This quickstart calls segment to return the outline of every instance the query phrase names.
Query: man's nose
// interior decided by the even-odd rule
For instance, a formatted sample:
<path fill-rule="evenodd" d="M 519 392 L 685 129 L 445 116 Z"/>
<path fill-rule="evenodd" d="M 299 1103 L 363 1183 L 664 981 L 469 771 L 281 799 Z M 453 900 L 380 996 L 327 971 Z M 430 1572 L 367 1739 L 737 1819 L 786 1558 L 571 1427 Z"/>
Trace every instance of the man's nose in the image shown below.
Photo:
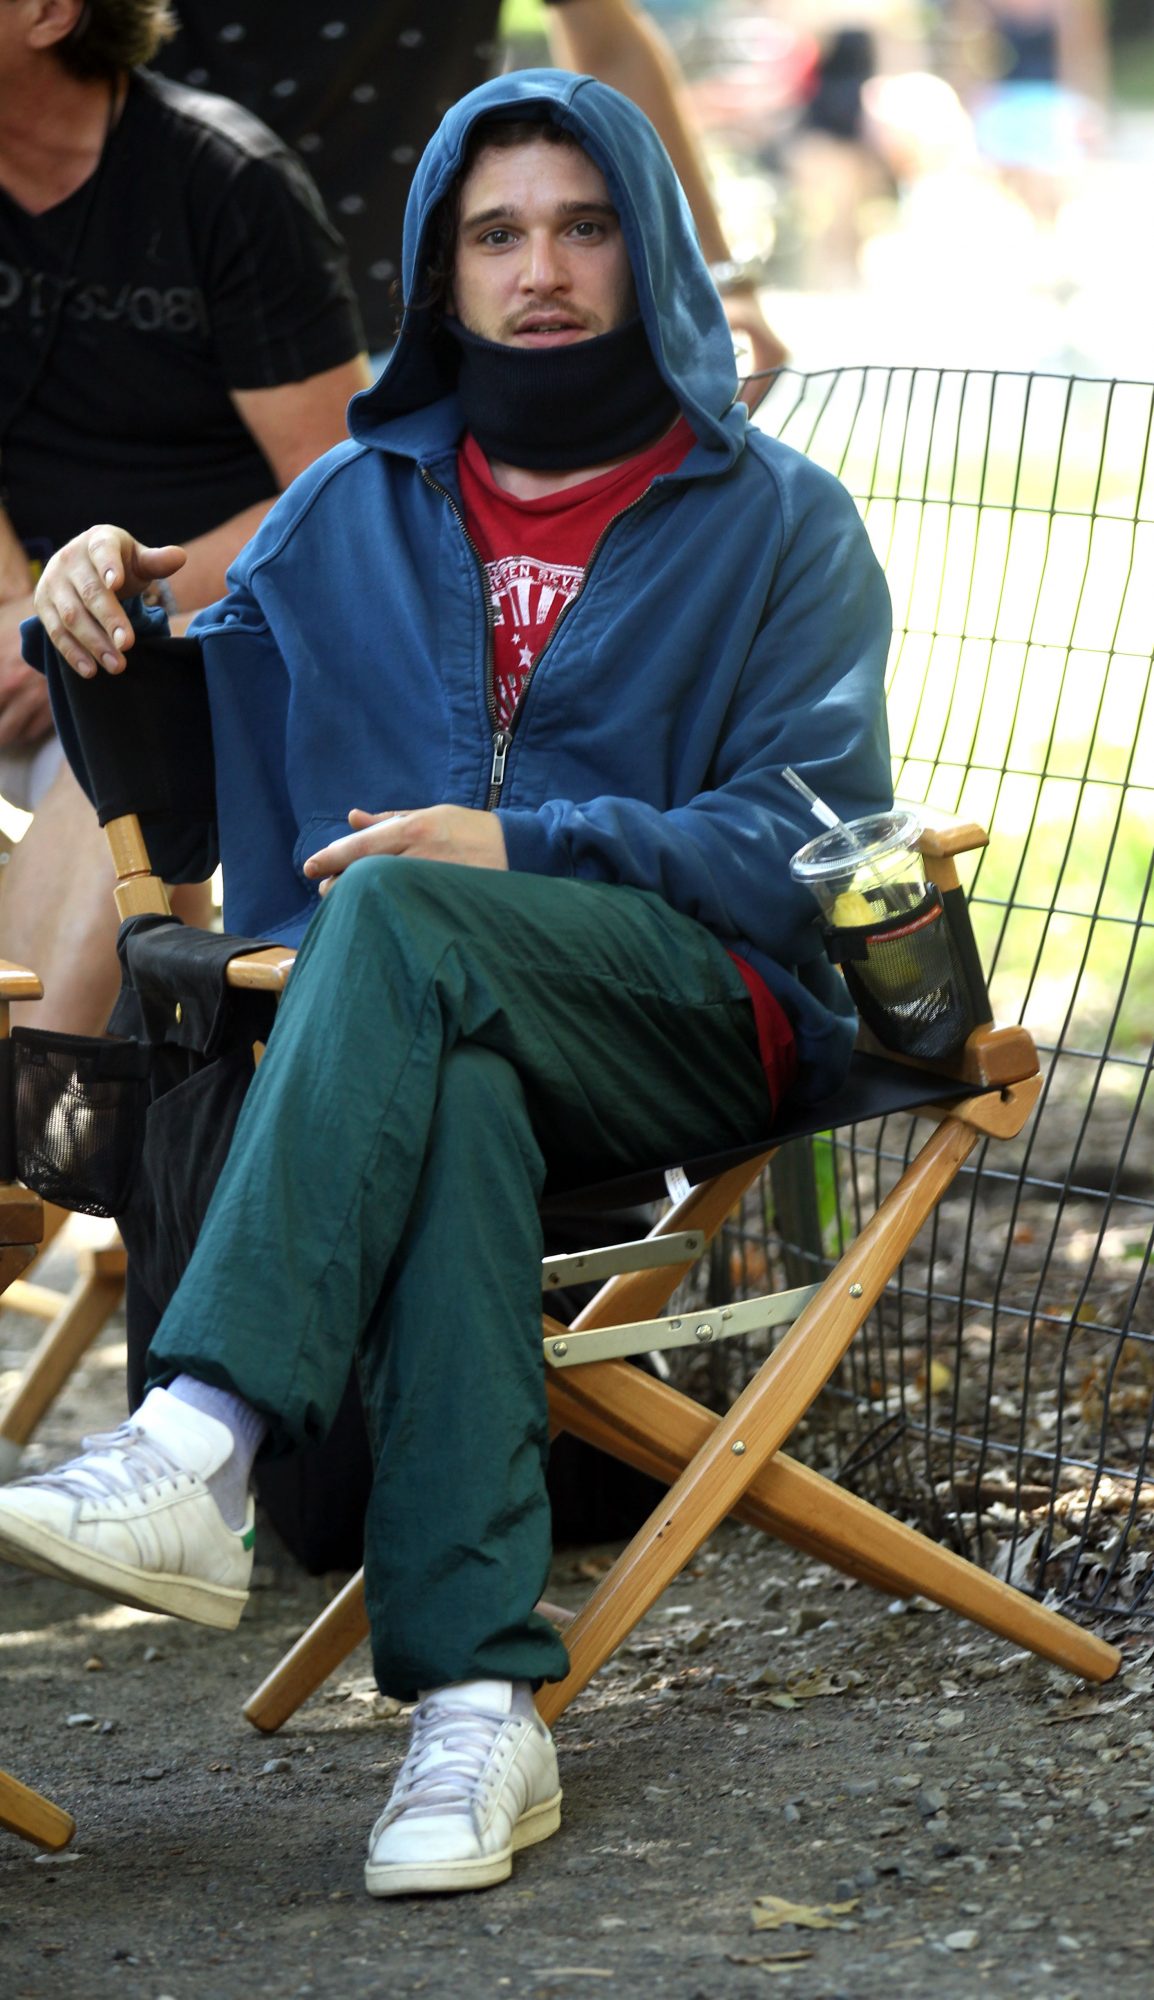
<path fill-rule="evenodd" d="M 568 266 L 562 249 L 550 232 L 531 233 L 528 239 L 527 252 L 523 267 L 523 287 L 539 296 L 565 289 L 568 284 Z"/>

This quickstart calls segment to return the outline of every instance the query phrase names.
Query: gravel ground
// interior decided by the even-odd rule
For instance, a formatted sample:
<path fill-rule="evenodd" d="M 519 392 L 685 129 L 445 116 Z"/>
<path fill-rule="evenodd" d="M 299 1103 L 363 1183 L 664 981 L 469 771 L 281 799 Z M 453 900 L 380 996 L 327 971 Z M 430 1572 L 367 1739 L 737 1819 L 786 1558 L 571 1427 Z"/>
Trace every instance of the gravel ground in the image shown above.
<path fill-rule="evenodd" d="M 231 1639 L 124 1609 L 0 1566 L 0 1642 L 5 1700 L 1 1763 L 75 1813 L 78 1835 L 65 1857 L 46 1857 L 0 1834 L 0 1992 L 9 2000 L 115 1995 L 130 2000 L 235 2000 L 235 1996 L 576 1996 L 619 1992 L 681 2000 L 870 1999 L 893 1991 L 948 2000 L 984 1993 L 1052 2000 L 1146 1999 L 1154 1982 L 1154 1916 L 1140 1859 L 1154 1811 L 1154 1634 L 1130 1634 L 1122 1677 L 1094 1691 L 941 1613 L 893 1606 L 743 1528 L 722 1530 L 558 1727 L 566 1810 L 560 1836 L 520 1859 L 511 1883 L 474 1897 L 372 1904 L 360 1885 L 364 1841 L 402 1753 L 405 1721 L 375 1695 L 363 1651 L 275 1738 L 259 1738 L 242 1719 L 241 1703 L 327 1595 L 265 1541 L 249 1612 Z M 112 1328 L 36 1439 L 41 1463 L 70 1450 L 82 1430 L 119 1419 L 122 1349 Z M 550 1595 L 576 1605 L 611 1553 L 596 1548 L 559 1557 Z M 0 1390 L 38 1329 L 10 1314 L 0 1322 Z M 769 1927 L 777 1897 L 831 1928 Z"/>

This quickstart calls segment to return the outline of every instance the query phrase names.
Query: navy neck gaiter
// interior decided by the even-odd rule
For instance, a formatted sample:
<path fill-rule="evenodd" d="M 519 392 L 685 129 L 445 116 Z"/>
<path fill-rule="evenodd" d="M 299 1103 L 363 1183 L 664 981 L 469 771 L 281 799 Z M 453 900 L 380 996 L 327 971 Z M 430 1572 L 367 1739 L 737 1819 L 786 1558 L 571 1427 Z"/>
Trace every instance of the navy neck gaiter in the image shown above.
<path fill-rule="evenodd" d="M 677 418 L 681 407 L 658 371 L 640 316 L 609 332 L 544 352 L 486 340 L 448 316 L 441 324 L 460 355 L 457 389 L 467 426 L 488 458 L 525 469 L 568 471 L 622 458 L 656 440 Z"/>

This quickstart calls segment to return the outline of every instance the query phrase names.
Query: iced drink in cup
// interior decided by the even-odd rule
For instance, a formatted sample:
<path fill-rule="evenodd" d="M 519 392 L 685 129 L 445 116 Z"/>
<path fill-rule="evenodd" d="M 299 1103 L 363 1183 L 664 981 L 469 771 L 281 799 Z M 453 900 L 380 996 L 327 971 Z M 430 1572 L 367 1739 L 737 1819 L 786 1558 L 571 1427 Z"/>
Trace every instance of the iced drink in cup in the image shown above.
<path fill-rule="evenodd" d="M 914 844 L 922 829 L 918 816 L 908 809 L 896 808 L 890 812 L 872 815 L 829 828 L 795 853 L 790 860 L 790 874 L 812 891 L 829 926 L 836 929 L 860 927 L 917 908 L 927 893 L 922 859 Z"/>

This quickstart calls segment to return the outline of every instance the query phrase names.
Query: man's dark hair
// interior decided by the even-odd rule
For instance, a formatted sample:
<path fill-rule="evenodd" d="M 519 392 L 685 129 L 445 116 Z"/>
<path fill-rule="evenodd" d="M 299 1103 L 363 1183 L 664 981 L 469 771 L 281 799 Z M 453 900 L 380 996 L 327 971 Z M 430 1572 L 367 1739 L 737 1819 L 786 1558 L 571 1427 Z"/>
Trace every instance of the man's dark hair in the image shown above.
<path fill-rule="evenodd" d="M 175 34 L 178 27 L 166 0 L 87 0 L 71 33 L 53 47 L 53 54 L 69 73 L 83 78 L 108 77 L 151 61 L 163 43 Z"/>
<path fill-rule="evenodd" d="M 514 119 L 492 118 L 481 120 L 469 134 L 461 165 L 431 220 L 428 257 L 423 278 L 423 295 L 417 303 L 443 310 L 450 294 L 464 183 L 482 151 L 490 148 L 509 149 L 539 142 L 584 151 L 575 135 L 545 117 Z"/>

